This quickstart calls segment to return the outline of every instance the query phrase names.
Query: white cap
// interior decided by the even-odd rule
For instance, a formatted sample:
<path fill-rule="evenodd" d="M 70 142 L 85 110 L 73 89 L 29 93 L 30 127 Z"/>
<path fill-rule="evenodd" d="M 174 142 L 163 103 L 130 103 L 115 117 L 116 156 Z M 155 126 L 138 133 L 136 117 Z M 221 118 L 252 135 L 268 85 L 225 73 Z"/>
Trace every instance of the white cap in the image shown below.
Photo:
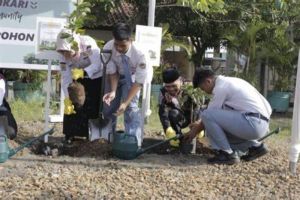
<path fill-rule="evenodd" d="M 62 50 L 65 51 L 72 51 L 71 46 L 71 45 L 70 41 L 68 37 L 67 38 L 63 38 L 61 37 L 65 34 L 69 34 L 72 38 L 73 37 L 75 41 L 77 41 L 77 37 L 78 37 L 76 34 L 72 33 L 72 31 L 68 29 L 62 29 L 58 35 L 57 37 L 56 46 L 56 51 Z"/>

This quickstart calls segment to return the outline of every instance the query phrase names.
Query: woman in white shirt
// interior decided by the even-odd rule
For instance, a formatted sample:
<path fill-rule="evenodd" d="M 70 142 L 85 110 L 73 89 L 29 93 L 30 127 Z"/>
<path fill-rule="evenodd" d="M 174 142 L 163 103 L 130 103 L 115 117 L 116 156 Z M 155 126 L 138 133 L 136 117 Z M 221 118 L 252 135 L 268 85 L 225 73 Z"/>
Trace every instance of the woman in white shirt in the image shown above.
<path fill-rule="evenodd" d="M 55 49 L 63 56 L 60 60 L 62 79 L 62 86 L 65 97 L 64 103 L 65 103 L 63 127 L 63 131 L 67 143 L 71 143 L 75 136 L 79 136 L 88 138 L 95 133 L 98 134 L 99 130 L 94 119 L 99 118 L 100 93 L 102 74 L 102 65 L 100 59 L 100 50 L 93 38 L 76 34 L 67 29 L 63 29 L 58 35 L 56 44 L 57 48 Z M 68 90 L 71 83 L 79 83 L 83 85 L 85 93 L 83 96 L 83 105 L 78 105 L 74 102 L 71 101 Z M 98 137 L 94 135 L 94 138 L 99 138 L 99 134 Z"/>

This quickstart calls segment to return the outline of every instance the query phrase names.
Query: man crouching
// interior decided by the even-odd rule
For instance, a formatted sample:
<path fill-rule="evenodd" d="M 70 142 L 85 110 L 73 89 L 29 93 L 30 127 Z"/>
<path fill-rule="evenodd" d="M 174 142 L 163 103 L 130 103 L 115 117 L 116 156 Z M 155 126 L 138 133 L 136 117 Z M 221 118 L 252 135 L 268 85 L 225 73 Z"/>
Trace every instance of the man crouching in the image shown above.
<path fill-rule="evenodd" d="M 207 159 L 209 163 L 220 164 L 233 164 L 237 163 L 241 160 L 250 161 L 265 155 L 268 151 L 264 144 L 258 141 L 258 140 L 267 134 L 269 127 L 269 122 L 272 110 L 268 102 L 254 87 L 247 82 L 239 78 L 231 77 L 227 77 L 220 75 L 216 75 L 212 70 L 206 69 L 200 69 L 195 72 L 193 81 L 194 87 L 199 87 L 208 94 L 212 94 L 212 99 L 208 105 L 208 107 L 201 115 L 201 120 L 193 124 L 190 133 L 187 137 L 189 141 L 196 136 L 198 132 L 205 128 L 207 136 L 213 149 L 217 152 L 215 157 Z M 240 157 L 241 156 L 237 153 L 243 151 L 247 154 Z"/>

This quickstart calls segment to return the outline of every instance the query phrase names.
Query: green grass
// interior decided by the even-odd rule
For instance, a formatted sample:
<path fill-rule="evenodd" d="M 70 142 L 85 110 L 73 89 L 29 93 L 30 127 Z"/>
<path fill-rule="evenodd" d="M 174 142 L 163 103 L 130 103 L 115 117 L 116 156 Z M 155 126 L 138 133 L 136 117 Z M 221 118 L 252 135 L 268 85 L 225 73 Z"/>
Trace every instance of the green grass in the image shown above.
<path fill-rule="evenodd" d="M 148 119 L 147 123 L 145 123 L 145 129 L 149 131 L 155 131 L 155 132 L 159 131 L 163 131 L 162 125 L 161 125 L 158 114 L 152 110 L 152 113 Z M 119 118 L 118 116 L 118 122 L 117 122 L 119 129 L 124 129 L 124 127 L 123 122 L 124 118 L 122 114 Z"/>
<path fill-rule="evenodd" d="M 12 112 L 17 122 L 18 121 L 36 121 L 43 120 L 44 118 L 44 102 L 39 100 L 34 100 L 26 102 L 19 99 L 16 100 L 11 102 L 10 103 L 10 107 L 11 105 Z"/>
<path fill-rule="evenodd" d="M 152 112 L 147 121 L 146 127 L 145 125 L 146 130 L 155 131 L 163 131 L 162 125 L 161 125 L 158 113 L 158 100 L 153 95 L 151 98 L 151 110 Z"/>
<path fill-rule="evenodd" d="M 270 128 L 270 132 L 278 127 L 282 128 L 281 129 L 280 133 L 276 136 L 275 137 L 273 135 L 272 139 L 274 137 L 274 139 L 282 139 L 290 136 L 291 135 L 292 117 L 292 113 L 273 113 L 271 117 Z"/>
<path fill-rule="evenodd" d="M 145 127 L 147 129 L 145 130 L 156 131 L 163 131 L 163 128 L 160 122 L 159 115 L 158 117 L 158 112 L 156 112 L 152 110 L 152 114 L 151 114 Z"/>
<path fill-rule="evenodd" d="M 160 121 L 158 114 L 158 100 L 156 98 L 152 96 L 151 99 L 151 109 L 152 113 L 148 118 L 147 123 L 145 123 L 145 129 L 149 131 L 162 131 L 163 129 L 161 124 Z M 123 121 L 124 119 L 122 114 L 119 118 L 118 116 L 118 127 L 123 127 Z"/>
<path fill-rule="evenodd" d="M 10 102 L 11 107 L 14 115 L 17 121 L 39 121 L 44 120 L 44 102 L 40 100 L 34 100 L 26 102 L 18 99 L 14 101 Z M 270 131 L 271 131 L 278 127 L 282 128 L 280 134 L 276 136 L 272 136 L 273 139 L 282 139 L 290 136 L 291 134 L 292 117 L 292 113 L 281 114 L 279 113 L 273 113 L 272 118 L 271 116 Z M 152 113 L 148 119 L 148 123 L 145 126 L 146 130 L 151 131 L 163 131 L 162 126 L 159 119 L 158 112 L 158 104 L 156 99 L 152 97 L 151 106 Z M 123 128 L 123 116 L 118 118 L 118 124 Z M 52 105 L 52 111 L 58 108 L 54 105 Z"/>

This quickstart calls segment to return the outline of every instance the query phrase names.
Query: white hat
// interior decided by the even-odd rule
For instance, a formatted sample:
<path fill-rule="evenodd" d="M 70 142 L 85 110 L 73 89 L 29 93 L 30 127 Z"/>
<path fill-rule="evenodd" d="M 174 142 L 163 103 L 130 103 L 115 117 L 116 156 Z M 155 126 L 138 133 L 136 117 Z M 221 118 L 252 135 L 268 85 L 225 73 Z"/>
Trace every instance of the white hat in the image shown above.
<path fill-rule="evenodd" d="M 62 50 L 65 51 L 73 51 L 71 47 L 72 47 L 71 41 L 73 41 L 69 38 L 73 37 L 76 42 L 77 38 L 77 35 L 73 33 L 72 32 L 71 30 L 67 29 L 62 29 L 58 35 L 57 37 L 56 46 L 56 51 Z M 70 37 L 66 37 L 69 35 L 70 35 Z"/>

